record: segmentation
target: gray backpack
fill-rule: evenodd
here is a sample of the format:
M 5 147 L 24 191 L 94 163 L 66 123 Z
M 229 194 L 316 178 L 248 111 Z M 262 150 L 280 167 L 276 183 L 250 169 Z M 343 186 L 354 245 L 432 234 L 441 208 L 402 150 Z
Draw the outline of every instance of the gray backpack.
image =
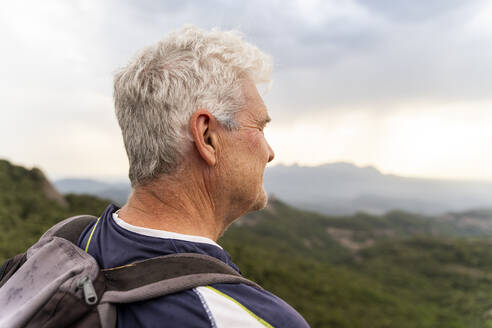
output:
M 137 262 L 123 266 L 107 269 L 100 269 L 95 259 L 77 246 L 78 237 L 86 226 L 97 219 L 91 216 L 77 216 L 62 221 L 46 232 L 26 253 L 20 254 L 9 260 L 0 268 L 0 328 L 27 327 L 112 327 L 116 325 L 116 311 L 115 304 L 142 301 L 196 287 L 217 283 L 242 283 L 261 288 L 256 284 L 244 278 L 232 268 L 216 258 L 201 254 L 185 253 L 163 256 Z

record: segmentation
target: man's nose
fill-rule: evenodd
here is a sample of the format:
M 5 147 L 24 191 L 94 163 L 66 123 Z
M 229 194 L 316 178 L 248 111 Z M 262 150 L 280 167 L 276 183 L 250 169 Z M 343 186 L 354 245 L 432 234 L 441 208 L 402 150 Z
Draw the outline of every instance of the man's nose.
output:
M 268 143 L 267 141 L 267 143 L 269 154 L 268 162 L 270 162 L 274 159 L 275 155 L 273 150 Z

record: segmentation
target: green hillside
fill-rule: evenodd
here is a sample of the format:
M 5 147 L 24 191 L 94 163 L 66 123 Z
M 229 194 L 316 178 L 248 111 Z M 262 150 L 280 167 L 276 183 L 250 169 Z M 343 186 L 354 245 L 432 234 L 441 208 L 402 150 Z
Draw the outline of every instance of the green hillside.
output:
M 312 327 L 402 327 L 474 327 L 481 328 L 492 327 L 492 254 L 492 239 L 480 227 L 492 220 L 486 212 L 455 213 L 448 219 L 426 217 L 400 212 L 392 212 L 382 216 L 373 216 L 361 213 L 350 217 L 331 217 L 296 209 L 276 200 L 272 200 L 264 210 L 252 213 L 235 222 L 218 242 L 229 252 L 244 274 L 289 302 L 308 320 Z M 49 227 L 59 220 L 71 215 L 85 213 L 99 215 L 109 202 L 87 195 L 59 195 L 38 169 L 29 170 L 0 160 L 0 226 L 3 232 L 0 238 L 0 259 L 4 259 L 27 248 Z M 477 225 L 470 224 L 472 217 L 477 217 Z
M 314 327 L 492 327 L 492 286 L 492 241 L 478 229 L 449 222 L 443 223 L 436 219 L 399 212 L 391 212 L 384 216 L 373 216 L 361 213 L 351 217 L 330 217 L 298 210 L 278 201 L 272 201 L 264 211 L 249 214 L 242 218 L 229 229 L 220 242 L 230 253 L 245 275 L 251 277 L 295 306 Z
M 22 167 L 13 165 L 7 161 L 0 159 L 0 232 L 0 262 L 24 250 L 30 245 L 36 242 L 43 232 L 62 219 L 76 214 L 87 213 L 97 215 L 107 206 L 108 201 L 85 195 L 68 195 L 64 197 L 55 190 L 39 169 L 35 168 L 29 170 Z

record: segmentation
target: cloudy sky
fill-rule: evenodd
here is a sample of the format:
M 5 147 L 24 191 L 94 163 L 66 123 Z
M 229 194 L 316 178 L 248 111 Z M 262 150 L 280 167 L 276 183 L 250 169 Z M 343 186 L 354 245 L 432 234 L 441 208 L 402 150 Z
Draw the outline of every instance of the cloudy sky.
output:
M 310 165 L 339 161 L 375 166 L 384 172 L 408 176 L 459 179 L 492 180 L 492 2 L 484 0 L 372 1 L 329 0 L 267 1 L 105 1 L 97 0 L 75 1 L 18 1 L 3 2 L 0 12 L 0 109 L 0 156 L 21 165 L 41 167 L 51 179 L 71 176 L 94 177 L 121 177 L 126 175 L 128 166 L 112 105 L 112 73 L 140 48 L 158 40 L 171 30 L 189 23 L 204 28 L 239 29 L 246 39 L 274 56 L 275 64 L 273 88 L 263 96 L 274 121 L 265 133 L 277 155 L 274 163 Z

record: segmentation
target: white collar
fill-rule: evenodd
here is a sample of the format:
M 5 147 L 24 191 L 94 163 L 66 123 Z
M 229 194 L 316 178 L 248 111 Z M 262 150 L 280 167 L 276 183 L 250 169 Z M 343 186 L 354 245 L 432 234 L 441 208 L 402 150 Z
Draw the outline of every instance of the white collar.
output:
M 187 241 L 200 243 L 204 243 L 216 246 L 222 249 L 222 247 L 212 240 L 206 237 L 184 234 L 162 230 L 148 228 L 137 226 L 132 225 L 126 222 L 120 218 L 115 211 L 112 216 L 116 224 L 125 229 L 133 232 L 139 234 L 154 237 L 168 239 L 174 239 Z

